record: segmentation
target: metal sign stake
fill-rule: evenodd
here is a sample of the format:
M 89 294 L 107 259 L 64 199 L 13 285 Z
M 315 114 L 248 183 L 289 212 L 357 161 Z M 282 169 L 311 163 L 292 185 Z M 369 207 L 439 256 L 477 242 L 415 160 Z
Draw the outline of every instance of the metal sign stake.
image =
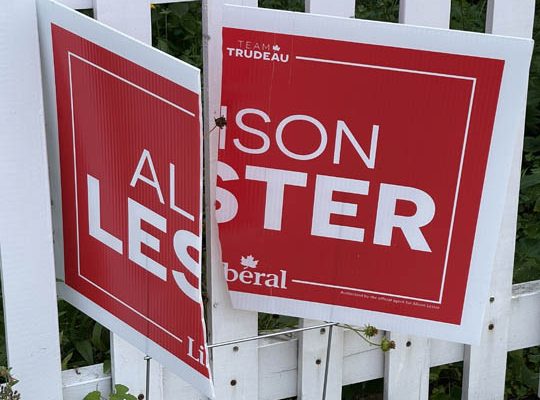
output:
M 143 358 L 146 360 L 146 391 L 145 396 L 146 394 L 145 400 L 149 400 L 150 386 L 150 362 L 152 358 L 148 355 Z
M 326 358 L 325 369 L 324 379 L 323 383 L 323 387 L 322 400 L 326 400 L 326 397 L 328 381 L 329 367 L 331 350 L 332 338 L 334 324 L 333 324 L 329 326 L 329 330 L 328 341 Z

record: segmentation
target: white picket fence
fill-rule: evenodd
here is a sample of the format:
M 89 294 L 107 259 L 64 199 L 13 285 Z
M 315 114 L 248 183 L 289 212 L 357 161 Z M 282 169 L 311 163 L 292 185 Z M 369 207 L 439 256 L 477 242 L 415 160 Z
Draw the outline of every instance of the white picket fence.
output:
M 104 374 L 101 364 L 60 373 L 54 271 L 52 260 L 49 191 L 47 179 L 40 77 L 34 0 L 14 0 L 0 4 L 0 151 L 0 221 L 7 223 L 0 231 L 0 262 L 2 273 L 8 356 L 10 363 L 21 380 L 19 386 L 25 400 L 43 399 L 60 400 L 78 400 L 97 388 L 108 394 L 113 382 L 127 385 L 135 395 L 145 392 L 146 361 L 143 354 L 118 337 L 112 334 L 112 376 Z M 471 346 L 390 333 L 398 348 L 385 354 L 358 338 L 354 332 L 335 329 L 332 339 L 327 399 L 341 399 L 342 386 L 383 377 L 385 399 L 428 399 L 429 367 L 464 360 L 463 399 L 503 399 L 507 351 L 540 345 L 540 280 L 512 286 L 513 261 L 522 145 L 514 158 L 511 186 L 506 199 L 506 209 L 491 286 L 490 301 L 484 323 L 485 328 L 481 346 Z M 286 336 L 213 349 L 212 366 L 218 400 L 274 400 L 297 396 L 302 400 L 321 399 L 325 366 L 328 331 L 316 329 L 293 337 Z M 209 265 L 209 324 L 210 342 L 218 342 L 257 335 L 257 313 L 232 310 L 226 291 L 216 232 L 216 221 L 208 223 Z M 61 0 L 67 5 L 76 9 L 93 8 L 97 19 L 144 42 L 151 41 L 150 0 Z M 535 0 L 488 0 L 486 33 L 532 37 Z M 257 6 L 257 0 L 203 0 L 205 88 L 220 86 L 219 66 L 209 55 L 221 48 L 218 29 L 222 2 L 251 6 Z M 400 23 L 449 28 L 450 0 L 400 0 Z M 185 383 L 152 360 L 150 400 L 193 400 L 204 398 Z M 350 17 L 354 17 L 355 0 L 306 0 L 306 12 Z M 207 184 L 215 183 L 217 144 L 217 137 L 207 135 Z M 206 91 L 205 119 L 207 123 L 219 115 L 219 93 Z M 214 204 L 215 193 L 210 191 L 207 204 Z M 321 322 L 304 320 L 300 322 L 305 326 Z M 26 251 L 28 243 L 33 243 L 33 252 Z M 153 3 L 175 2 L 170 0 L 154 0 Z

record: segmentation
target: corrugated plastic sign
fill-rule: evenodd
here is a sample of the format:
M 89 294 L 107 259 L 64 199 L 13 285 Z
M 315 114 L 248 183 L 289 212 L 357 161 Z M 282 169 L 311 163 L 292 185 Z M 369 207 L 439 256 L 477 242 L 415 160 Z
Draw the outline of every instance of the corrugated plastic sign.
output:
M 94 318 L 166 366 L 209 396 L 213 395 L 207 354 L 200 283 L 201 273 L 201 240 L 202 146 L 199 71 L 77 13 L 51 2 L 41 1 L 39 10 L 42 46 L 46 81 L 55 83 L 48 88 L 50 138 L 56 146 L 58 158 L 51 157 L 53 189 L 57 183 L 61 188 L 61 232 L 56 232 L 56 241 L 61 244 L 57 253 L 61 295 Z
M 382 328 L 470 343 L 478 341 L 509 178 L 512 156 L 524 110 L 524 96 L 531 53 L 531 41 L 525 40 L 337 18 L 226 6 L 223 31 L 222 112 L 229 123 L 220 133 L 218 179 L 218 219 L 225 271 L 234 307 L 353 324 L 373 323 Z

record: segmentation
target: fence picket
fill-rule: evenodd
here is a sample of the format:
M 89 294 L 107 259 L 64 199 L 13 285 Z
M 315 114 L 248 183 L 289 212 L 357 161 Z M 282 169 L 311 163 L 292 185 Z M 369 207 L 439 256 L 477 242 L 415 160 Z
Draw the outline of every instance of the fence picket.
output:
M 430 345 L 430 340 L 425 338 L 417 337 L 394 333 L 390 333 L 390 339 L 396 343 L 396 349 L 385 354 L 385 360 L 384 399 L 412 399 L 427 400 L 429 392 Z
M 305 8 L 306 12 L 317 14 L 329 15 L 346 17 L 351 18 L 355 18 L 355 0 L 335 0 L 331 2 L 323 0 L 305 0 Z
M 450 20 L 451 2 L 448 0 L 400 0 L 399 22 L 404 24 L 442 28 L 448 28 Z
M 89 393 L 96 390 L 100 391 L 104 397 L 108 397 L 111 392 L 111 378 L 109 374 L 104 372 L 103 364 L 96 364 L 94 365 L 68 370 L 62 372 L 63 388 L 63 400 L 79 400 L 84 398 Z
M 93 0 L 94 14 L 95 18 L 100 21 L 145 43 L 151 44 L 151 9 L 149 0 L 131 0 L 127 1 L 123 0 L 112 1 L 108 0 Z
M 392 332 L 389 337 L 396 343 L 396 348 L 385 355 L 384 392 L 384 399 L 428 399 L 429 389 L 430 347 L 430 340 Z M 451 0 L 400 0 L 399 23 L 444 28 L 449 28 Z
M 532 38 L 535 10 L 535 0 L 489 0 L 488 3 L 486 21 L 486 32 L 499 35 L 515 36 L 527 38 Z
M 298 348 L 298 398 L 304 400 L 318 400 L 322 398 L 325 371 L 328 367 L 328 381 L 326 392 L 326 399 L 336 399 L 341 398 L 342 382 L 343 348 L 343 329 L 334 326 L 333 330 L 330 357 L 328 366 L 326 364 L 329 330 L 329 328 L 315 329 L 303 332 L 299 335 Z M 312 326 L 321 324 L 321 321 L 302 319 L 300 321 L 302 327 Z
M 146 395 L 146 366 L 147 362 L 144 358 L 145 354 L 133 346 L 117 335 L 111 333 L 111 363 L 113 379 L 113 384 L 121 384 L 127 386 L 132 394 L 136 396 L 140 394 Z M 150 399 L 162 399 L 163 388 L 162 387 L 162 367 L 155 361 L 151 360 L 150 364 L 151 370 Z
M 323 335 L 319 330 L 303 332 L 300 336 L 298 351 L 298 397 L 303 400 L 318 400 L 322 397 L 325 368 L 329 368 L 328 383 L 326 390 L 326 399 L 341 399 L 342 384 L 343 354 L 343 329 L 335 327 L 333 332 L 329 365 L 326 365 L 326 354 L 328 343 L 328 328 Z M 355 0 L 339 0 L 331 2 L 323 0 L 305 0 L 305 11 L 311 13 L 346 17 L 355 18 Z M 306 320 L 300 319 L 300 326 L 310 326 L 320 324 L 322 321 Z
M 512 294 L 512 282 L 520 180 L 523 139 L 521 134 L 520 142 L 516 147 L 514 155 L 510 182 L 506 199 L 505 212 L 499 237 L 499 242 L 490 289 L 490 302 L 484 320 L 484 328 L 481 345 L 475 346 L 465 346 L 464 361 L 464 377 L 462 399 L 479 399 L 477 400 L 500 398 L 504 397 L 507 350 L 504 344 L 508 343 Z M 510 35 L 531 38 L 535 6 L 534 0 L 518 1 L 511 1 L 489 0 L 488 7 L 486 29 L 487 33 Z M 523 103 L 522 127 L 525 119 L 526 86 L 523 90 L 523 98 L 517 100 Z
M 25 399 L 58 400 L 61 396 L 60 356 L 57 303 L 56 297 L 49 181 L 44 119 L 36 8 L 35 0 L 22 0 L 4 3 L 0 9 L 0 95 L 0 178 L 1 185 L 0 204 L 0 259 L 7 355 L 9 365 L 20 382 L 17 387 Z
M 462 394 L 463 399 L 486 399 L 502 398 L 504 394 L 507 351 L 503 343 L 507 343 L 508 335 L 512 275 L 513 269 L 514 245 L 515 238 L 508 233 L 502 232 L 515 231 L 516 226 L 517 198 L 519 187 L 519 168 L 517 164 L 521 159 L 521 146 L 514 155 L 514 166 L 512 172 L 511 186 L 507 197 L 505 215 L 503 220 L 494 270 L 491 284 L 490 297 L 494 301 L 489 303 L 484 320 L 484 327 L 481 344 L 476 346 L 465 346 Z M 516 196 L 512 199 L 512 194 Z
M 218 138 L 219 134 L 218 130 L 208 133 L 215 127 L 214 119 L 220 116 L 221 78 L 221 47 L 222 7 L 225 0 L 203 0 L 203 46 L 204 68 L 204 93 L 206 101 L 204 111 L 205 159 L 206 214 L 208 221 L 206 226 L 207 250 L 207 277 L 209 292 L 208 322 L 210 339 L 213 343 L 257 335 L 258 331 L 258 314 L 254 312 L 239 311 L 232 308 L 229 295 L 227 292 L 214 209 L 216 198 L 215 189 L 216 185 Z M 216 348 L 212 351 L 213 376 L 217 399 L 246 400 L 258 398 L 258 343 L 253 341 L 235 345 Z M 234 0 L 226 3 L 250 6 L 257 6 L 257 0 Z

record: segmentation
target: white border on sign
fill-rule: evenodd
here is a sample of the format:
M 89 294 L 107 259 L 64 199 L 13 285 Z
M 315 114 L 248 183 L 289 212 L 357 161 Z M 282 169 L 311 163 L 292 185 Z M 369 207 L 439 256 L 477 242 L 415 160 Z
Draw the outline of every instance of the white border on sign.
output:
M 296 59 L 300 60 L 356 67 L 386 70 L 388 71 L 426 75 L 452 79 L 467 80 L 472 82 L 463 142 L 459 166 L 453 206 L 443 268 L 443 272 L 441 278 L 438 300 L 427 299 L 395 294 L 337 285 L 320 282 L 292 279 L 291 281 L 297 283 L 307 285 L 347 290 L 379 295 L 385 295 L 397 298 L 415 300 L 437 304 L 441 304 L 444 290 L 448 262 L 452 239 L 456 211 L 459 194 L 462 172 L 469 133 L 469 128 L 473 105 L 477 78 L 466 76 L 445 74 L 400 68 L 395 68 L 369 64 L 362 64 L 337 60 L 325 59 L 302 56 L 295 56 Z
M 49 168 L 54 237 L 56 274 L 58 281 L 58 292 L 61 297 L 73 304 L 94 319 L 121 336 L 133 345 L 151 355 L 159 362 L 194 386 L 208 397 L 215 398 L 208 355 L 207 366 L 210 375 L 209 379 L 201 374 L 168 351 L 143 335 L 124 322 L 65 284 L 64 263 L 64 249 L 59 151 L 55 80 L 51 28 L 51 22 L 163 77 L 197 94 L 199 98 L 197 111 L 194 116 L 199 112 L 200 136 L 200 185 L 199 246 L 202 250 L 202 195 L 203 181 L 202 177 L 203 153 L 202 114 L 200 70 L 150 46 L 52 0 L 36 0 L 38 19 L 42 70 L 44 78 L 43 85 Z M 206 329 L 201 291 L 199 299 L 203 334 L 206 339 Z M 206 355 L 210 354 L 205 343 Z M 203 256 L 200 251 L 199 264 Z
M 533 46 L 533 40 L 458 31 L 361 20 L 230 5 L 224 5 L 223 26 L 233 28 L 377 45 L 447 53 L 497 59 L 505 61 L 491 144 L 475 236 L 461 323 L 456 325 L 404 316 L 310 302 L 236 292 L 231 292 L 232 303 L 236 308 L 272 312 L 277 312 L 274 306 L 284 313 L 309 318 L 333 321 L 343 320 L 355 324 L 375 323 L 383 329 L 472 344 L 480 341 L 483 317 L 487 303 L 491 272 L 493 267 L 509 184 L 512 159 L 518 136 L 522 130 L 525 110 L 529 68 Z M 221 59 L 221 53 L 215 57 Z
M 183 344 L 183 340 L 147 316 L 132 307 L 81 273 L 80 258 L 80 237 L 79 216 L 78 193 L 77 164 L 76 137 L 74 104 L 72 74 L 72 64 L 71 59 L 73 57 L 107 74 L 116 78 L 122 82 L 134 87 L 151 96 L 192 117 L 195 117 L 195 114 L 188 110 L 147 90 L 124 78 L 119 76 L 108 70 L 88 60 L 81 56 L 68 51 L 69 84 L 70 94 L 70 104 L 73 148 L 74 166 L 74 181 L 75 193 L 74 193 L 76 213 L 77 240 L 77 258 L 78 276 L 105 294 L 118 303 L 127 308 L 167 334 L 177 341 Z

